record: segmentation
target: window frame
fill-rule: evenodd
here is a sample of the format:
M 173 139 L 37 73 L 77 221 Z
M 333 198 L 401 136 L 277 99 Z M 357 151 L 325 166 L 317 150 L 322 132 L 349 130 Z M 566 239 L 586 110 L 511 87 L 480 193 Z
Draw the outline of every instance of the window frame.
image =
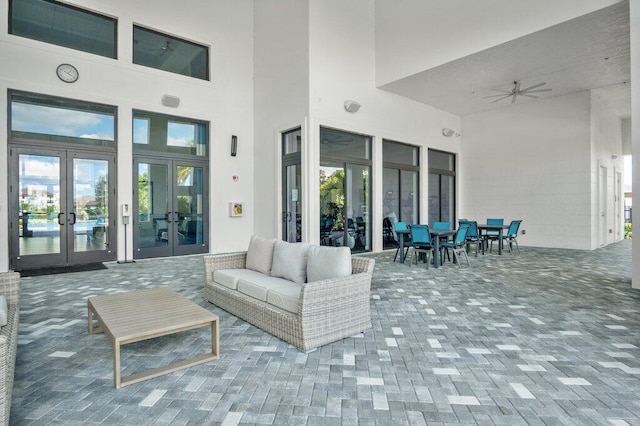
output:
M 7 32 L 11 35 L 57 46 L 87 53 L 111 59 L 118 59 L 118 26 L 119 22 L 116 17 L 111 16 L 100 13 L 74 5 L 53 0 L 41 0 L 42 2 L 52 4 L 59 7 L 100 18 L 113 23 L 113 38 L 112 42 L 113 48 L 113 55 L 106 55 L 61 44 L 55 43 L 50 41 L 14 33 L 13 13 L 14 9 L 14 2 L 22 0 L 9 0 L 8 11 L 8 27 Z
M 132 55 L 131 60 L 132 64 L 154 69 L 160 71 L 205 81 L 211 81 L 211 59 L 210 46 L 204 43 L 198 42 L 179 36 L 154 29 L 134 22 L 132 28 Z M 206 56 L 206 72 L 204 77 L 200 77 L 172 71 L 140 63 L 135 61 L 136 53 L 136 44 L 135 35 L 136 29 L 159 36 L 204 49 Z

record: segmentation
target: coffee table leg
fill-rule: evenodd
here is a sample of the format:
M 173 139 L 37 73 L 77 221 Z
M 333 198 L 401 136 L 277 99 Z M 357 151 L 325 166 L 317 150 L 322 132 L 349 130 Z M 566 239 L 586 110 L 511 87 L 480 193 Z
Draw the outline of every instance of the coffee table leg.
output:
M 88 334 L 91 335 L 93 334 L 93 314 L 90 303 L 87 304 L 88 308 Z
M 218 320 L 214 320 L 216 321 L 212 321 L 211 325 L 212 341 L 212 354 L 217 357 L 218 356 L 219 338 L 219 327 Z
M 114 340 L 113 344 L 114 376 L 114 383 L 116 388 L 121 388 L 120 362 L 120 343 Z

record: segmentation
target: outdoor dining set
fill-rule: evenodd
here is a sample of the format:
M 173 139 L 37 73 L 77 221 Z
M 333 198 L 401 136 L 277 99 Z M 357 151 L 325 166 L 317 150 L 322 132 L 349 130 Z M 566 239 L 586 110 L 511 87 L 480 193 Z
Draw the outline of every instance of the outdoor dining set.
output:
M 474 245 L 476 258 L 479 251 L 484 255 L 487 251 L 492 252 L 493 248 L 493 241 L 497 243 L 498 254 L 502 256 L 503 248 L 507 247 L 510 253 L 515 249 L 519 254 L 520 251 L 517 240 L 518 233 L 522 220 L 513 220 L 506 226 L 503 218 L 488 218 L 485 223 L 478 224 L 478 222 L 460 218 L 458 229 L 453 229 L 450 222 L 434 222 L 431 226 L 424 224 L 415 224 L 409 225 L 400 221 L 393 223 L 393 229 L 397 237 L 398 246 L 394 258 L 394 262 L 399 258 L 400 263 L 404 263 L 411 250 L 410 263 L 417 263 L 419 259 L 423 259 L 427 265 L 432 264 L 434 268 L 438 268 L 444 263 L 445 257 L 451 259 L 450 252 L 454 263 L 460 266 L 460 261 L 463 257 L 469 267 L 468 253 Z

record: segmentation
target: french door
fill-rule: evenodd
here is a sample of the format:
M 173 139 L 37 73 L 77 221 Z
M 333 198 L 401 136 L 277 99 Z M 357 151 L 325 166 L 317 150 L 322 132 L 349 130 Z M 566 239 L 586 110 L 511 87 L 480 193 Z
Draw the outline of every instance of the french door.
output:
M 282 231 L 283 231 L 282 240 L 294 243 L 302 241 L 302 222 L 301 199 L 302 193 L 301 164 L 285 164 L 283 167 L 283 180 L 282 184 L 283 192 L 283 209 L 282 218 L 283 224 Z
M 322 245 L 347 246 L 354 252 L 371 251 L 371 232 L 368 213 L 370 209 L 369 192 L 369 179 L 371 166 L 367 165 L 343 162 L 322 161 L 320 167 L 320 211 L 321 215 L 320 238 Z
M 114 190 L 115 186 L 115 155 L 60 149 L 46 149 L 14 146 L 10 148 L 10 210 L 12 214 L 10 220 L 10 261 L 12 269 L 19 270 L 53 266 L 64 266 L 116 260 L 115 245 L 116 241 L 114 208 L 115 204 Z
M 194 162 L 186 160 L 152 159 L 146 157 L 134 159 L 134 200 L 134 258 L 160 257 L 208 252 L 208 240 L 207 187 L 206 166 L 201 162 Z

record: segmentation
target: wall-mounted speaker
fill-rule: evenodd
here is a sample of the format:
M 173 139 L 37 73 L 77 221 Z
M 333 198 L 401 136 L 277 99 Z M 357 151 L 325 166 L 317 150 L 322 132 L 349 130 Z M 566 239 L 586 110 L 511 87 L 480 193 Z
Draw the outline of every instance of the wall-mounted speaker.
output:
M 174 108 L 179 106 L 180 100 L 178 97 L 170 95 L 163 95 L 162 98 L 162 104 L 169 107 L 173 107 Z
M 348 101 L 345 101 L 344 106 L 345 110 L 351 113 L 355 113 L 359 110 L 361 106 L 358 102 L 350 100 L 346 100 Z

